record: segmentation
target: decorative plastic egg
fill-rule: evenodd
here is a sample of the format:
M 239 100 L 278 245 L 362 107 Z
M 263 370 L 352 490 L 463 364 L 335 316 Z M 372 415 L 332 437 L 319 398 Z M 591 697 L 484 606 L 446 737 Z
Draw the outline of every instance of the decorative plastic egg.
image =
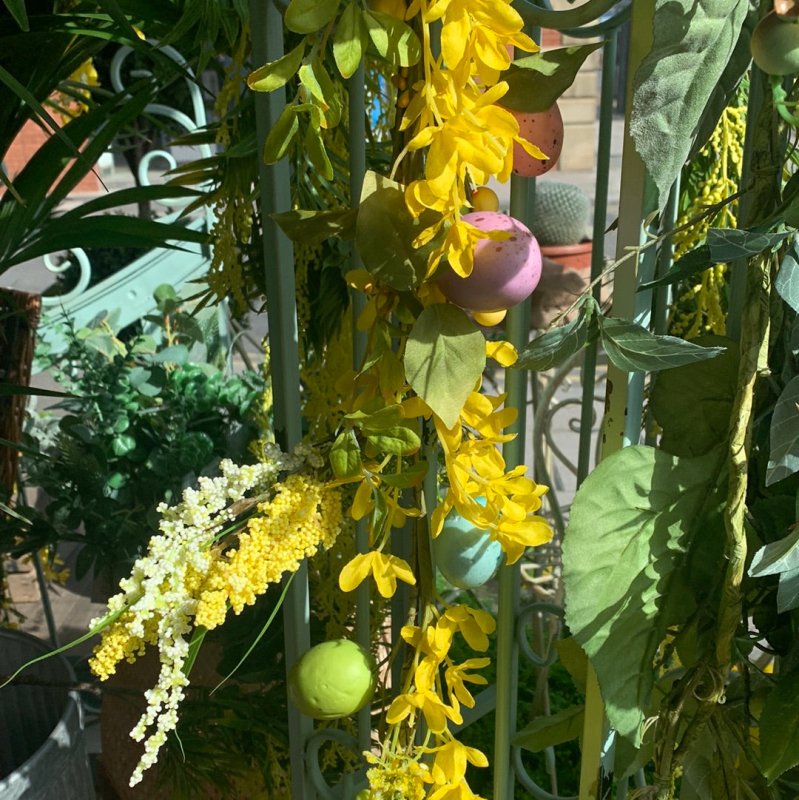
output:
M 473 191 L 471 199 L 471 204 L 474 211 L 499 211 L 499 196 L 490 188 L 486 186 L 479 186 Z
M 501 241 L 486 239 L 479 240 L 475 247 L 473 272 L 464 279 L 448 267 L 439 280 L 439 286 L 443 293 L 450 301 L 463 308 L 479 312 L 497 312 L 511 307 L 528 298 L 540 280 L 542 265 L 541 253 L 537 241 L 526 226 L 514 218 L 498 212 L 483 211 L 464 214 L 462 220 L 484 231 L 504 231 L 510 234 L 509 238 Z
M 558 160 L 562 151 L 564 134 L 564 125 L 559 106 L 555 104 L 546 111 L 534 113 L 512 112 L 519 123 L 521 137 L 537 146 L 548 158 L 544 160 L 530 156 L 516 141 L 513 146 L 513 172 L 524 177 L 537 177 L 544 174 L 554 167 Z
M 355 642 L 343 639 L 322 643 L 310 649 L 294 664 L 289 674 L 288 685 L 290 698 L 301 712 L 316 719 L 327 720 L 349 716 L 364 707 L 373 696 L 376 684 L 376 665 L 372 656 Z
M 469 521 L 455 512 L 450 512 L 445 521 L 439 536 L 433 540 L 433 552 L 436 565 L 440 572 L 453 586 L 463 589 L 472 589 L 485 584 L 495 575 L 502 561 L 503 552 L 499 543 L 490 539 L 487 531 L 477 528 Z
M 754 63 L 767 74 L 778 76 L 796 74 L 799 70 L 799 19 L 792 17 L 781 17 L 772 11 L 761 19 L 753 31 L 750 45 Z

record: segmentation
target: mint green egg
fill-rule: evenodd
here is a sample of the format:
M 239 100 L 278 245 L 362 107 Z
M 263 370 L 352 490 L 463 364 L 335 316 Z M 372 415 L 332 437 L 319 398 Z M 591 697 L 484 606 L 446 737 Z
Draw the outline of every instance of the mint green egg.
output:
M 446 518 L 440 534 L 433 542 L 433 551 L 436 565 L 441 573 L 453 586 L 463 589 L 473 589 L 486 583 L 495 575 L 502 561 L 503 553 L 499 543 L 490 539 L 487 531 L 481 530 L 457 513 L 451 512 Z

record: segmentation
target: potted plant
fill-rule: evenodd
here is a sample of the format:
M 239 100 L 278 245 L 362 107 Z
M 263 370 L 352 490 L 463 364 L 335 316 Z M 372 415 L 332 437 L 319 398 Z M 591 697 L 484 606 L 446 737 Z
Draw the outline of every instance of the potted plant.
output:
M 580 187 L 568 183 L 544 180 L 537 182 L 529 227 L 538 241 L 543 258 L 541 281 L 532 296 L 532 326 L 539 329 L 546 328 L 559 311 L 569 306 L 585 289 L 589 281 L 592 252 L 592 242 L 589 235 L 590 200 Z

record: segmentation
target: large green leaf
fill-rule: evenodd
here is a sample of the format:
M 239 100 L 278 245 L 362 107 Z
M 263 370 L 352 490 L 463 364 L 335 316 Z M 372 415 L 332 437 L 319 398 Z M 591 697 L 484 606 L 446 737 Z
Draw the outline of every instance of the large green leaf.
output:
M 778 400 L 772 417 L 770 431 L 770 450 L 765 484 L 769 486 L 799 471 L 799 406 L 799 375 L 790 380 L 783 390 Z
M 655 418 L 662 431 L 660 446 L 666 452 L 680 456 L 696 456 L 707 452 L 726 439 L 737 386 L 738 346 L 733 340 L 717 336 L 703 336 L 693 342 L 702 346 L 722 346 L 727 350 L 708 362 L 695 363 L 664 371 L 657 376 L 651 396 L 651 408 Z
M 721 347 L 702 347 L 676 337 L 654 334 L 638 324 L 621 319 L 600 317 L 599 324 L 603 346 L 611 362 L 620 369 L 627 371 L 653 371 L 664 370 L 713 358 L 724 351 Z
M 587 478 L 575 496 L 563 547 L 564 580 L 566 595 L 566 621 L 571 632 L 585 650 L 597 674 L 610 723 L 623 736 L 638 746 L 655 681 L 653 659 L 670 626 L 684 622 L 694 609 L 694 602 L 681 575 L 689 560 L 690 549 L 703 524 L 703 511 L 716 483 L 721 461 L 718 451 L 696 458 L 678 458 L 649 447 L 631 446 L 608 457 Z
M 356 246 L 365 267 L 378 281 L 399 291 L 411 289 L 421 281 L 427 270 L 427 248 L 414 248 L 412 243 L 425 224 L 412 216 L 407 208 L 402 186 L 371 171 L 365 174 L 356 226 Z
M 750 230 L 711 228 L 707 235 L 707 242 L 710 252 L 710 258 L 713 263 L 727 263 L 740 259 L 753 257 L 765 251 L 773 251 L 778 247 L 788 238 L 794 235 L 795 231 L 773 231 L 760 228 L 754 228 Z
M 448 428 L 456 423 L 466 400 L 485 368 L 485 340 L 482 334 L 462 310 L 451 304 L 434 304 L 423 310 L 409 334 L 404 357 L 404 363 L 407 379 L 411 386 L 441 419 Z
M 788 769 L 799 764 L 799 689 L 799 668 L 795 668 L 778 676 L 777 683 L 766 700 L 760 720 L 760 755 L 764 775 L 771 782 Z
M 719 81 L 713 89 L 697 127 L 697 131 L 688 160 L 692 159 L 707 142 L 715 129 L 724 109 L 734 101 L 736 92 L 743 77 L 747 74 L 751 61 L 750 41 L 752 32 L 758 20 L 759 15 L 755 9 L 750 9 L 742 27 L 737 43 Z
M 548 110 L 571 85 L 584 61 L 591 53 L 604 45 L 602 41 L 544 51 L 514 61 L 502 77 L 509 85 L 508 91 L 501 99 L 500 104 L 508 109 L 529 113 L 542 112 Z
M 539 752 L 543 750 L 578 738 L 582 733 L 584 717 L 584 706 L 573 706 L 550 716 L 539 716 L 517 733 L 513 741 L 513 745 L 535 752 Z
M 542 334 L 522 348 L 514 368 L 542 371 L 561 364 L 579 352 L 589 343 L 596 339 L 599 331 L 594 318 L 594 306 L 589 302 L 580 311 L 578 317 L 565 325 Z
M 749 574 L 753 577 L 759 577 L 787 572 L 799 569 L 799 528 L 794 528 L 792 532 L 778 541 L 769 543 L 755 553 L 749 568 Z
M 640 65 L 633 79 L 633 100 L 630 125 L 631 135 L 658 192 L 658 207 L 663 208 L 672 184 L 679 174 L 691 149 L 698 125 L 733 53 L 749 8 L 749 0 L 655 0 L 652 48 Z

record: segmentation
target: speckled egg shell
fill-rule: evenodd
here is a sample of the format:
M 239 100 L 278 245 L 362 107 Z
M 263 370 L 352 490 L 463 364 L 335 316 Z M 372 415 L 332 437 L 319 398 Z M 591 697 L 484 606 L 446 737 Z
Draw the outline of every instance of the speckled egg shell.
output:
M 545 160 L 537 159 L 530 155 L 515 141 L 513 147 L 513 172 L 524 177 L 537 177 L 547 172 L 554 167 L 560 156 L 563 144 L 564 132 L 563 120 L 558 105 L 556 104 L 545 112 L 533 113 L 512 112 L 520 124 L 520 136 L 535 145 L 549 157 Z
M 450 301 L 463 308 L 480 312 L 494 312 L 509 308 L 527 299 L 540 281 L 542 263 L 540 249 L 536 240 L 526 226 L 510 216 L 497 212 L 473 212 L 462 216 L 463 220 L 484 231 L 508 231 L 511 238 L 501 241 L 487 239 L 479 240 L 475 248 L 474 269 L 466 279 L 458 275 L 449 268 L 439 280 L 440 289 Z

